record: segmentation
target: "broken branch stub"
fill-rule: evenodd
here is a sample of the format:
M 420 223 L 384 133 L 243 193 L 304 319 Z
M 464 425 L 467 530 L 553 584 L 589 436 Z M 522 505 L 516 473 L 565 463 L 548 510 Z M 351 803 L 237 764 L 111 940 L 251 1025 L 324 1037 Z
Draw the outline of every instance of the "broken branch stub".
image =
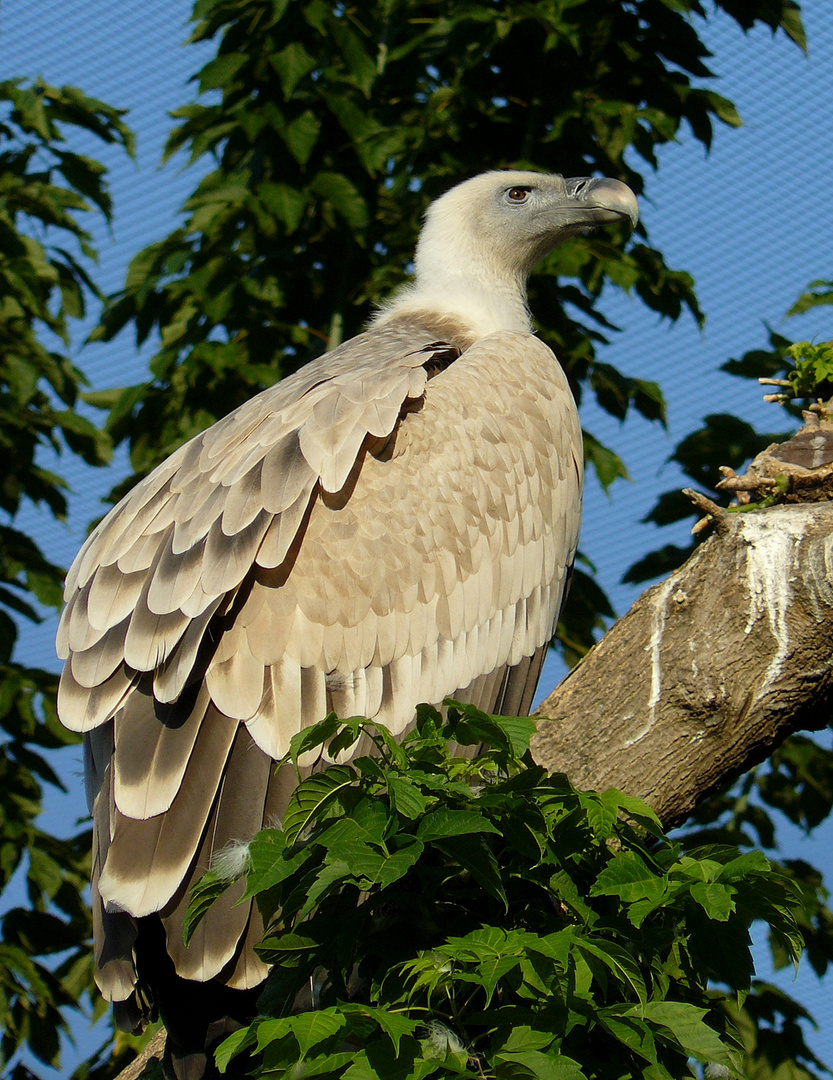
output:
M 804 426 L 788 440 L 772 444 L 756 456 L 742 476 L 737 476 L 731 468 L 720 468 L 724 478 L 716 485 L 718 490 L 734 493 L 741 504 L 773 496 L 777 490 L 779 502 L 817 502 L 833 498 L 833 423 L 830 419 L 831 403 L 820 404 L 803 413 Z
M 647 800 L 668 827 L 681 822 L 698 802 L 765 757 L 792 732 L 826 725 L 833 703 L 833 504 L 780 505 L 752 513 L 730 515 L 720 534 L 712 535 L 678 571 L 642 595 L 628 612 L 541 705 L 535 714 L 544 718 L 533 741 L 533 756 L 549 769 L 566 772 L 577 786 L 600 789 L 614 787 Z

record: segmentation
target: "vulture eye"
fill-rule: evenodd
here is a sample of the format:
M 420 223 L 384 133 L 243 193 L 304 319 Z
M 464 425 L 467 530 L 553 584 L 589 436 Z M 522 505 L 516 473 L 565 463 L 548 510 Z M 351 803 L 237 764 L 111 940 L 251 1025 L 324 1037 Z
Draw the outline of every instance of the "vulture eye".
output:
M 507 196 L 510 202 L 517 203 L 522 203 L 526 201 L 531 191 L 531 187 L 521 186 L 515 186 L 507 190 Z

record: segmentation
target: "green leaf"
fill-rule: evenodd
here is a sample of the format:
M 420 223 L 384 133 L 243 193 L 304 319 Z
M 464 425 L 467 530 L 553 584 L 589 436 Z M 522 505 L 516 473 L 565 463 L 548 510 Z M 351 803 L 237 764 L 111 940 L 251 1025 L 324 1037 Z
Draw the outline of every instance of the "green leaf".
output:
M 342 722 L 333 712 L 322 720 L 308 727 L 302 729 L 291 737 L 287 757 L 297 764 L 299 758 L 304 754 L 323 745 L 341 729 Z
M 329 28 L 347 66 L 346 80 L 359 88 L 365 96 L 369 97 L 370 91 L 377 74 L 377 65 L 367 53 L 358 35 L 351 30 L 346 19 L 335 19 L 330 21 Z
M 233 81 L 236 75 L 247 61 L 247 56 L 242 53 L 226 53 L 213 59 L 203 66 L 198 75 L 199 87 L 201 93 L 211 90 L 226 88 Z
M 302 43 L 297 41 L 290 43 L 282 50 L 274 56 L 270 58 L 270 62 L 280 78 L 285 101 L 289 99 L 300 81 L 308 74 L 314 70 L 317 65 L 316 59 L 309 54 Z
M 647 991 L 644 980 L 638 966 L 631 955 L 619 945 L 597 938 L 593 941 L 577 935 L 574 939 L 574 946 L 583 952 L 585 956 L 601 962 L 620 982 L 631 989 L 642 1003 L 647 1000 Z
M 715 113 L 722 122 L 732 127 L 738 127 L 742 126 L 742 120 L 736 108 L 732 102 L 713 91 L 708 91 L 709 102 Z
M 513 755 L 520 759 L 529 748 L 532 738 L 538 729 L 538 723 L 533 717 L 499 717 L 500 726 L 509 738 Z
M 355 185 L 343 174 L 332 172 L 319 172 L 310 184 L 310 190 L 324 199 L 337 211 L 354 230 L 362 230 L 367 226 L 369 218 L 367 204 L 358 191 Z
M 248 1027 L 244 1027 L 234 1032 L 220 1043 L 214 1053 L 216 1063 L 221 1073 L 225 1073 L 231 1060 L 240 1053 L 254 1046 L 257 1040 L 256 1027 L 253 1025 Z
M 585 1075 L 578 1063 L 572 1058 L 558 1054 L 547 1054 L 532 1049 L 509 1053 L 501 1052 L 497 1059 L 521 1068 L 521 1072 L 511 1074 L 516 1076 L 527 1074 L 536 1080 L 585 1080 Z M 504 1071 L 500 1071 L 497 1076 L 509 1075 Z
M 618 852 L 599 874 L 590 891 L 590 895 L 616 895 L 626 902 L 644 899 L 655 901 L 660 899 L 667 891 L 667 884 L 664 878 L 658 875 L 633 851 Z
M 553 1032 L 534 1029 L 526 1025 L 517 1025 L 510 1029 L 504 1042 L 500 1044 L 500 1054 L 513 1053 L 528 1050 L 542 1050 L 551 1046 L 555 1040 L 555 1036 Z
M 266 891 L 290 877 L 312 857 L 312 852 L 306 849 L 288 853 L 285 835 L 280 830 L 266 829 L 258 833 L 249 844 L 248 853 L 250 867 L 246 880 L 246 886 L 243 896 L 247 898 Z
M 500 834 L 500 830 L 478 812 L 465 810 L 438 810 L 423 818 L 417 829 L 416 838 L 425 844 L 444 838 L 479 833 Z
M 833 282 L 825 280 L 815 280 L 810 283 L 805 292 L 801 294 L 796 301 L 787 312 L 788 317 L 802 314 L 818 306 L 833 304 Z
M 213 904 L 229 887 L 233 883 L 226 877 L 222 877 L 215 871 L 210 870 L 197 881 L 191 889 L 187 910 L 183 920 L 183 940 L 185 945 L 189 944 L 197 927 Z
M 355 1054 L 353 1064 L 342 1074 L 343 1080 L 378 1080 L 383 1077 L 387 1080 L 421 1080 L 437 1071 L 439 1063 L 422 1060 L 418 1055 L 419 1045 L 413 1037 L 407 1036 L 401 1039 L 399 1051 L 395 1052 L 389 1040 L 385 1039 L 375 1039 L 367 1043 L 365 1047 Z
M 735 910 L 734 897 L 736 893 L 735 888 L 718 883 L 697 882 L 691 887 L 690 894 L 703 909 L 708 917 L 715 920 L 725 922 Z
M 415 842 L 385 857 L 374 874 L 365 873 L 365 877 L 382 888 L 386 888 L 403 877 L 413 867 L 423 854 L 424 845 L 418 841 Z
M 306 110 L 288 125 L 283 135 L 285 143 L 298 164 L 302 166 L 307 163 L 318 140 L 320 128 L 320 122 L 310 110 Z
M 720 868 L 717 874 L 717 880 L 724 882 L 732 882 L 756 874 L 768 874 L 772 872 L 773 867 L 762 851 L 757 850 L 744 853 L 732 859 Z
M 737 1067 L 737 1055 L 723 1043 L 716 1031 L 705 1023 L 703 1018 L 707 1015 L 707 1010 L 685 1002 L 663 1001 L 651 1001 L 642 1007 L 641 1014 L 645 1019 L 667 1030 L 685 1053 L 702 1062 L 712 1062 L 732 1067 Z
M 345 1027 L 346 1018 L 334 1009 L 303 1013 L 298 1016 L 289 1018 L 291 1030 L 297 1040 L 302 1060 L 308 1054 L 312 1047 L 337 1034 Z
M 419 1021 L 388 1009 L 362 1005 L 342 1006 L 342 1010 L 368 1017 L 374 1020 L 389 1039 L 395 1054 L 399 1055 L 400 1042 L 403 1037 L 412 1035 L 419 1025 Z
M 388 774 L 386 778 L 387 787 L 391 800 L 392 808 L 410 820 L 414 820 L 420 817 L 426 810 L 428 806 L 428 801 L 412 780 L 396 775 Z
M 639 826 L 655 837 L 660 838 L 664 835 L 661 822 L 656 814 L 646 803 L 641 800 L 615 789 L 609 789 L 601 794 L 603 803 L 615 809 L 617 813 L 623 813 Z
M 652 1063 L 656 1062 L 657 1052 L 654 1037 L 637 1010 L 623 1010 L 620 1006 L 605 1008 L 596 1011 L 596 1017 L 603 1027 L 616 1039 L 644 1060 Z
M 263 181 L 259 187 L 258 194 L 270 212 L 285 224 L 287 233 L 291 234 L 298 228 L 305 210 L 308 205 L 308 199 L 305 193 L 286 184 Z
M 442 851 L 449 855 L 474 877 L 487 893 L 496 899 L 505 907 L 508 905 L 499 867 L 494 854 L 481 838 L 474 840 L 466 840 L 460 835 L 453 835 L 436 842 Z
M 285 967 L 294 966 L 299 960 L 303 960 L 320 948 L 321 944 L 317 939 L 287 931 L 282 931 L 276 934 L 270 934 L 256 947 L 259 956 L 267 962 Z
M 584 431 L 583 436 L 585 464 L 593 468 L 603 488 L 607 490 L 616 479 L 631 479 L 623 462 L 616 453 L 604 446 L 589 432 Z

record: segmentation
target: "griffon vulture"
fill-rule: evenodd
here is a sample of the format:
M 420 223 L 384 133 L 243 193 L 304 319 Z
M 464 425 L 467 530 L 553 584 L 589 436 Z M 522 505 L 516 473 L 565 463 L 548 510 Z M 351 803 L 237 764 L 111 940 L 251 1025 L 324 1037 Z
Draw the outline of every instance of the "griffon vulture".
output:
M 637 217 L 636 199 L 621 181 L 495 170 L 455 186 L 429 208 L 416 252 L 414 282 L 384 307 L 365 331 L 254 398 L 183 446 L 131 491 L 91 534 L 69 571 L 57 647 L 65 663 L 59 691 L 59 712 L 66 727 L 85 733 L 86 788 L 94 816 L 92 888 L 97 982 L 123 1027 L 136 1028 L 155 1001 L 166 1024 L 177 1076 L 202 1076 L 208 1012 L 245 1013 L 268 971 L 251 949 L 263 931 L 255 909 L 235 905 L 236 888 L 215 904 L 186 949 L 180 926 L 190 887 L 222 850 L 282 816 L 294 774 L 274 767 L 295 731 L 334 712 L 377 719 L 399 734 L 411 724 L 418 701 L 440 703 L 449 695 L 510 716 L 528 710 L 561 603 L 579 535 L 583 449 L 576 409 L 564 374 L 551 350 L 532 333 L 524 283 L 532 267 L 562 239 L 595 226 Z

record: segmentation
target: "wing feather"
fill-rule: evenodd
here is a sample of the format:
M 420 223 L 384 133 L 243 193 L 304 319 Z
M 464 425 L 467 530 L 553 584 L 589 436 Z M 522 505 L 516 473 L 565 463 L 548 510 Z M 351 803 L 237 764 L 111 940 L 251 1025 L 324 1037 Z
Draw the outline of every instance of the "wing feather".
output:
M 205 546 L 205 541 L 196 544 L 184 552 L 177 554 L 173 553 L 173 536 L 162 548 L 148 588 L 146 602 L 149 609 L 161 616 L 182 609 L 182 605 L 193 593 L 201 578 Z M 145 576 L 137 574 L 132 577 L 138 578 Z
M 115 716 L 114 783 L 114 801 L 119 812 L 127 818 L 144 819 L 158 816 L 169 809 L 179 791 L 209 704 L 209 696 L 205 687 L 201 687 L 190 708 L 183 707 L 166 723 L 164 714 L 160 717 L 149 694 L 137 692 Z
M 236 589 L 253 565 L 256 553 L 272 520 L 270 515 L 262 510 L 252 521 L 239 532 L 230 537 L 224 532 L 221 518 L 216 518 L 212 524 L 206 541 L 201 580 L 204 591 L 209 594 L 221 595 Z
M 136 671 L 152 671 L 167 659 L 184 633 L 190 621 L 189 616 L 178 610 L 164 615 L 159 615 L 149 610 L 143 596 L 126 624 L 126 633 L 116 633 L 124 627 L 124 623 L 110 631 L 107 640 L 112 639 L 111 652 L 116 653 L 115 659 L 118 663 L 122 660 Z M 73 661 L 73 672 L 78 677 Z
M 255 954 L 254 947 L 263 937 L 264 927 L 256 906 L 251 904 L 249 922 L 233 965 L 225 977 L 226 984 L 235 989 L 249 989 L 262 983 L 269 970 Z M 282 820 L 290 797 L 296 785 L 295 769 L 285 766 L 272 772 L 269 784 L 264 815 L 264 824 L 268 827 L 277 827 Z M 308 775 L 308 769 L 301 765 L 299 770 L 302 777 Z
M 143 572 L 124 574 L 114 564 L 100 566 L 95 572 L 89 583 L 89 592 L 87 597 L 86 612 L 90 625 L 97 630 L 105 630 L 121 622 L 132 610 L 142 592 L 145 576 Z
M 66 658 L 74 651 L 82 651 L 94 645 L 103 636 L 103 632 L 91 626 L 87 617 L 87 600 L 89 595 L 90 581 L 75 593 L 63 611 L 58 635 L 57 646 L 62 651 L 58 654 Z
M 211 907 L 197 928 L 187 947 L 183 942 L 181 928 L 189 898 L 190 885 L 215 863 L 216 857 L 233 845 L 247 842 L 263 827 L 268 787 L 274 762 L 254 745 L 245 727 L 239 725 L 213 810 L 195 862 L 172 904 L 166 908 L 162 921 L 167 932 L 168 952 L 182 978 L 206 981 L 216 976 L 234 956 L 247 929 L 251 902 L 239 905 L 245 882 L 241 879 L 228 889 Z
M 172 805 L 167 812 L 147 819 L 132 819 L 115 810 L 114 833 L 99 881 L 99 888 L 105 903 L 139 917 L 158 911 L 167 904 L 179 887 L 195 855 L 202 838 L 238 725 L 238 720 L 224 716 L 210 704 L 198 733 L 191 760 Z
M 217 597 L 203 612 L 190 620 L 182 636 L 165 661 L 156 668 L 153 675 L 153 696 L 159 701 L 167 704 L 177 701 L 189 683 L 193 681 L 197 658 L 203 646 L 207 627 L 217 611 L 224 602 L 223 597 Z
M 122 663 L 125 655 L 125 638 L 131 622 L 129 617 L 107 631 L 91 646 L 81 651 L 72 651 L 69 661 L 69 667 L 75 680 L 82 686 L 93 688 L 107 681 Z
M 144 534 L 168 499 L 167 485 L 174 467 L 175 454 L 157 470 L 138 484 L 126 499 L 115 508 L 96 528 L 84 544 L 69 571 L 65 588 L 66 597 L 85 584 L 100 565 L 113 563 L 117 560 L 121 543 L 127 534 L 133 539 Z
M 218 484 L 210 489 L 210 494 L 195 511 L 193 505 L 188 505 L 184 498 L 184 493 L 178 497 L 177 504 L 183 504 L 181 516 L 177 517 L 173 545 L 173 552 L 178 553 L 186 550 L 208 535 L 215 520 L 221 518 L 229 490 Z
M 111 770 L 107 768 L 97 800 L 96 813 L 93 831 L 91 879 L 91 905 L 93 929 L 97 946 L 94 973 L 96 983 L 107 1001 L 123 1002 L 132 995 L 137 981 L 134 955 L 137 927 L 135 920 L 125 912 L 109 912 L 101 896 L 98 885 L 101 869 L 109 848 L 111 831 L 110 822 L 113 811 L 112 794 L 110 783 Z
M 90 731 L 111 718 L 132 691 L 139 680 L 139 675 L 121 666 L 107 679 L 91 688 L 83 686 L 73 677 L 71 666 L 68 662 L 64 667 L 59 682 L 57 700 L 57 707 L 63 724 L 71 730 L 79 732 Z
M 107 551 L 103 556 L 102 561 L 105 565 L 115 564 L 120 572 L 124 574 L 143 573 L 150 568 L 157 556 L 160 546 L 160 538 L 157 530 L 152 532 L 140 533 L 130 544 L 126 541 L 114 552 Z
M 244 629 L 234 626 L 224 634 L 217 652 L 208 665 L 205 681 L 212 700 L 217 708 L 228 716 L 232 716 L 244 721 L 253 717 L 260 707 L 263 695 L 264 677 L 264 667 L 249 648 Z
M 280 759 L 287 752 L 290 738 L 301 728 L 302 668 L 292 658 L 285 658 L 265 669 L 265 692 L 258 707 L 247 721 L 247 726 L 253 739 L 261 749 L 275 759 Z M 321 719 L 326 714 L 322 712 L 316 719 Z M 324 676 L 321 672 L 319 676 L 323 684 Z
M 255 904 L 250 904 L 248 923 L 244 935 L 242 935 L 234 962 L 224 974 L 224 983 L 234 990 L 247 990 L 259 986 L 268 976 L 270 969 L 255 953 L 254 948 L 264 937 L 265 929 L 259 912 Z
M 261 478 L 261 489 L 264 509 L 272 514 L 279 515 L 299 501 L 304 495 L 310 491 L 317 477 L 315 472 L 301 451 L 298 430 L 292 430 L 271 447 L 263 459 Z
M 261 482 L 263 460 L 260 456 L 251 468 L 231 485 L 227 484 L 228 494 L 222 514 L 222 531 L 227 536 L 232 537 L 248 527 L 262 511 L 263 501 Z
M 83 741 L 85 791 L 88 810 L 92 813 L 97 796 L 103 785 L 114 750 L 114 724 L 109 722 L 86 734 Z
M 257 564 L 261 567 L 271 569 L 280 566 L 287 557 L 293 544 L 297 539 L 302 522 L 310 506 L 310 496 L 312 489 L 312 481 L 308 488 L 303 490 L 295 501 L 285 510 L 273 518 L 266 532 L 262 543 L 256 555 Z

